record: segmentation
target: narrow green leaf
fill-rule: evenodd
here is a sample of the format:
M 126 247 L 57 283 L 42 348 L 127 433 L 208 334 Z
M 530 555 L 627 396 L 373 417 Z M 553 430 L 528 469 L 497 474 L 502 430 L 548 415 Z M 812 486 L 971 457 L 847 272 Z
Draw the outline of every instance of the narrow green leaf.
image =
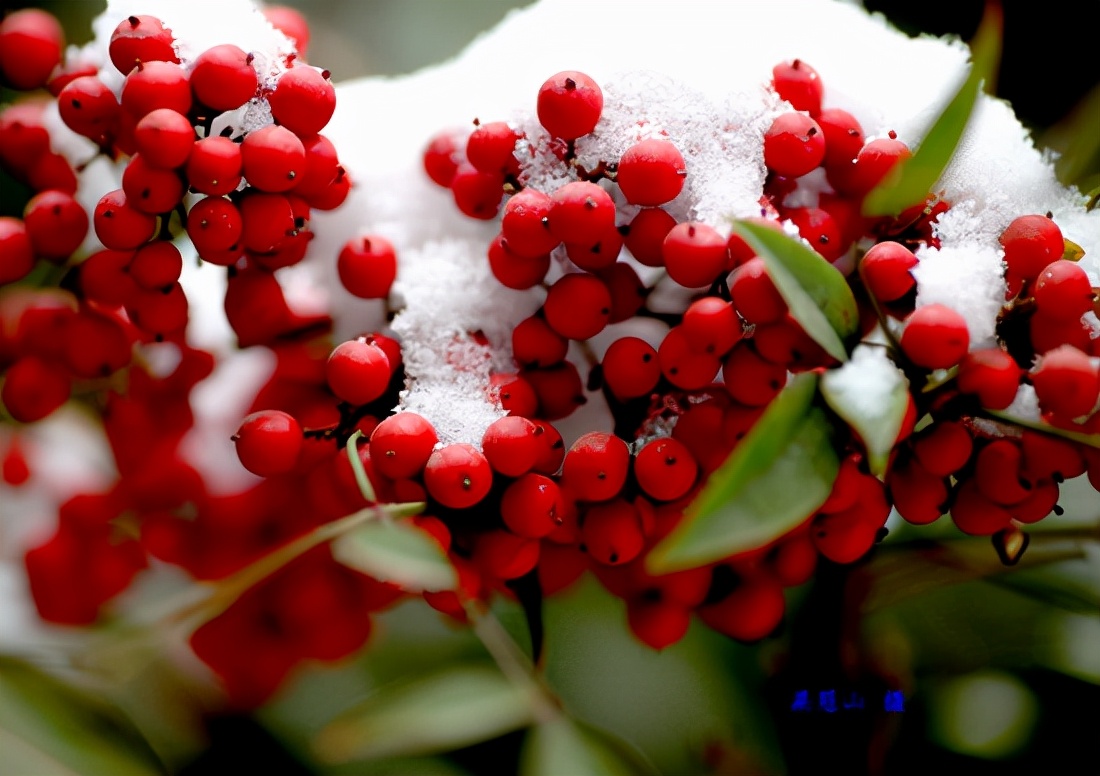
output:
M 391 582 L 411 592 L 447 590 L 457 587 L 457 575 L 441 546 L 426 533 L 407 521 L 401 520 L 381 520 L 363 524 L 333 542 L 332 549 L 334 557 L 340 562 L 385 582 Z
M 923 203 L 949 165 L 960 142 L 980 93 L 983 81 L 991 84 L 999 65 L 1003 23 L 1003 13 L 998 2 L 988 1 L 982 22 L 971 43 L 971 67 L 968 77 L 933 124 L 911 157 L 898 163 L 863 201 L 864 216 L 896 216 L 906 209 Z
M 123 722 L 123 717 L 102 701 L 63 683 L 28 664 L 0 657 L 0 772 L 49 776 L 108 774 L 123 776 L 149 776 L 166 772 L 155 756 L 138 734 Z
M 817 389 L 817 378 L 809 373 L 797 377 L 773 402 L 719 470 L 713 473 L 699 497 L 692 503 L 679 524 L 646 558 L 650 573 L 664 573 L 703 565 L 767 544 L 805 521 L 828 497 L 839 468 L 839 458 L 834 450 L 825 411 L 811 405 Z
M 349 438 L 346 444 L 346 452 L 357 484 L 361 494 L 365 500 L 372 503 L 377 501 L 377 497 L 358 453 L 358 440 L 363 436 L 361 431 L 356 430 Z
M 624 743 L 580 722 L 563 716 L 540 724 L 529 731 L 521 754 L 520 771 L 521 776 L 601 776 L 638 776 L 655 773 L 652 767 Z
M 769 275 L 787 304 L 791 313 L 811 338 L 833 357 L 843 362 L 848 356 L 844 341 L 858 330 L 859 312 L 854 296 L 843 274 L 822 256 L 810 248 L 800 239 L 789 236 L 777 230 L 747 221 L 735 221 L 732 228 L 733 232 L 745 240 L 764 261 Z
M 1087 434 L 1057 427 L 1041 421 L 1023 418 L 998 410 L 983 409 L 983 413 L 998 420 L 1018 426 L 1076 442 L 1095 448 L 1100 448 L 1100 433 Z
M 826 370 L 820 381 L 820 391 L 828 405 L 851 426 L 864 442 L 872 475 L 882 476 L 885 472 L 889 456 L 899 433 L 909 402 L 908 380 L 887 356 L 884 348 L 860 347 L 854 351 L 852 360 L 837 369 Z
M 441 753 L 480 742 L 529 725 L 534 721 L 529 691 L 513 684 L 493 665 L 475 664 L 449 668 L 408 684 L 384 687 L 360 705 L 342 714 L 322 729 L 313 741 L 313 748 L 319 759 L 329 764 L 385 757 Z

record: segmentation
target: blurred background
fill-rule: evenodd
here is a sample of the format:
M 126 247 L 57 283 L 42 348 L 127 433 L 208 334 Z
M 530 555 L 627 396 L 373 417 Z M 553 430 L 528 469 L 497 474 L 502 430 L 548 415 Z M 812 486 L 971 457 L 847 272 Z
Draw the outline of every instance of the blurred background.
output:
M 1100 505 L 1087 486 L 1063 519 L 1043 521 L 1021 568 L 1005 576 L 986 540 L 962 539 L 946 525 L 933 530 L 900 530 L 856 568 L 825 567 L 815 582 L 795 591 L 785 632 L 756 646 L 739 646 L 697 624 L 683 642 L 659 654 L 639 646 L 626 629 L 623 605 L 590 580 L 546 603 L 548 678 L 573 714 L 640 747 L 663 774 L 863 773 L 871 761 L 884 773 L 965 772 L 972 775 L 1094 772 L 1100 707 L 1100 569 L 1096 542 Z M 271 704 L 252 714 L 236 714 L 204 707 L 198 721 L 168 709 L 182 697 L 168 677 L 149 677 L 121 686 L 118 702 L 161 757 L 173 756 L 187 774 L 252 772 L 290 774 L 495 774 L 515 772 L 523 731 L 438 755 L 387 754 L 365 763 L 325 764 L 309 748 L 310 737 L 337 713 L 384 684 L 459 663 L 485 661 L 476 639 L 415 602 L 385 615 L 384 634 L 360 660 L 302 671 Z M 1011 102 L 1040 145 L 1062 154 L 1058 169 L 1063 181 L 1088 192 L 1100 186 L 1100 69 L 1096 65 L 1098 0 L 1035 3 L 1006 0 L 1004 50 L 996 94 Z M 289 0 L 310 21 L 312 59 L 324 62 L 336 82 L 367 75 L 396 75 L 445 61 L 515 8 L 530 4 L 513 0 Z M 863 4 L 912 34 L 972 36 L 983 10 L 981 0 L 868 0 Z M 53 12 L 65 23 L 70 43 L 84 42 L 100 1 L 5 2 L 5 10 L 33 5 Z M 18 215 L 30 193 L 16 182 L 0 176 L 0 215 Z M 830 713 L 817 708 L 831 690 L 839 703 L 862 696 L 865 706 Z M 497 614 L 522 641 L 524 634 L 522 612 L 504 605 Z M 885 708 L 886 689 L 904 687 L 901 707 Z M 803 691 L 818 711 L 793 709 Z

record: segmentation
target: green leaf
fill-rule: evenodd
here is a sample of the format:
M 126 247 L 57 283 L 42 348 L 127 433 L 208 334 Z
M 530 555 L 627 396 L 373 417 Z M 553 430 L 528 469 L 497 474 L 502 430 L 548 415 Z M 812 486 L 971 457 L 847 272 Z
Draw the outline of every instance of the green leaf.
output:
M 7 658 L 0 658 L 0 773 L 70 776 L 75 774 L 125 776 L 147 776 L 166 772 L 142 738 L 124 723 L 121 715 L 100 700 L 78 690 L 27 664 Z
M 743 551 L 755 549 L 779 537 L 801 524 L 827 499 L 839 468 L 839 459 L 833 447 L 826 412 L 812 404 L 817 388 L 817 376 L 807 373 L 796 377 L 777 397 L 719 470 L 712 474 L 702 492 L 685 513 L 679 525 L 647 556 L 648 571 L 657 574 L 701 566 Z
M 642 759 L 640 755 L 625 744 L 594 728 L 563 716 L 539 724 L 528 733 L 521 755 L 520 774 L 526 776 L 629 776 L 655 773 L 652 767 Z
M 827 404 L 852 427 L 863 441 L 868 457 L 871 473 L 881 477 L 885 472 L 889 456 L 899 433 L 909 402 L 908 382 L 904 375 L 890 360 L 883 348 L 859 347 L 853 354 L 853 359 L 839 368 L 826 371 L 820 381 L 820 391 Z
M 360 430 L 356 430 L 348 439 L 345 448 L 357 485 L 363 498 L 368 502 L 377 502 L 377 497 L 358 453 L 358 441 L 363 435 Z
M 331 763 L 396 756 L 421 755 L 445 752 L 490 739 L 529 725 L 534 721 L 530 691 L 513 684 L 495 667 L 487 664 L 475 664 L 450 668 L 407 684 L 384 687 L 360 705 L 344 713 L 324 727 L 314 739 L 313 748 L 320 760 Z
M 332 553 L 339 562 L 386 582 L 391 582 L 410 592 L 433 591 L 454 589 L 458 583 L 457 575 L 444 550 L 434 539 L 414 525 L 405 520 L 386 519 L 363 524 L 332 542 Z
M 1019 569 L 1034 568 L 1062 561 L 1085 557 L 1080 539 L 1051 534 L 1032 533 L 1029 547 L 1015 566 L 1007 567 L 1002 564 L 987 537 L 968 537 L 940 542 L 914 542 L 897 545 L 882 545 L 869 562 L 854 571 L 865 580 L 866 589 L 870 591 L 864 602 L 863 613 L 868 614 L 942 587 L 996 576 Z
M 1003 16 L 999 3 L 990 1 L 986 5 L 982 22 L 971 43 L 971 67 L 968 77 L 933 124 L 911 157 L 896 165 L 863 201 L 864 216 L 896 216 L 906 209 L 923 203 L 949 165 L 964 133 L 984 81 L 990 84 L 995 78 L 1000 58 Z
M 1018 426 L 1072 441 L 1095 448 L 1100 448 L 1100 433 L 1087 434 L 1057 427 L 1041 421 L 1023 418 L 998 410 L 983 409 L 983 413 L 998 420 Z
M 831 355 L 843 363 L 848 357 L 844 341 L 858 330 L 859 318 L 858 306 L 843 273 L 802 241 L 777 230 L 747 221 L 735 221 L 731 230 L 743 239 L 763 259 L 769 275 L 788 306 L 790 313 L 812 339 Z

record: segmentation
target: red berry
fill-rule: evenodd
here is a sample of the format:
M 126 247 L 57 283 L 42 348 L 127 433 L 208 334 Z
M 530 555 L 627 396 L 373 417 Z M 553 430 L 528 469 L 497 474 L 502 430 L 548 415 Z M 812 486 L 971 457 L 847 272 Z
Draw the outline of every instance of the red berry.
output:
M 691 613 L 689 609 L 675 602 L 642 598 L 628 602 L 627 608 L 628 624 L 632 633 L 643 643 L 655 650 L 661 650 L 678 642 L 686 635 L 691 623 Z
M 458 165 L 449 185 L 456 205 L 464 215 L 481 220 L 492 220 L 497 214 L 504 194 L 503 190 L 504 180 L 503 175 L 497 172 L 481 172 L 466 161 Z
M 814 117 L 825 136 L 826 151 L 823 163 L 827 168 L 850 164 L 857 156 L 865 141 L 862 128 L 857 119 L 846 111 L 836 108 L 824 109 Z
M 796 59 L 778 64 L 772 68 L 772 85 L 781 98 L 789 102 L 796 111 L 804 111 L 815 117 L 820 113 L 824 87 L 816 70 L 801 60 Z
M 913 252 L 899 242 L 885 241 L 877 244 L 870 248 L 861 260 L 859 270 L 867 290 L 879 301 L 890 302 L 903 298 L 915 285 L 915 280 L 909 271 L 918 264 L 918 259 Z
M 890 171 L 897 163 L 913 156 L 907 145 L 893 137 L 875 139 L 865 144 L 851 164 L 828 169 L 829 181 L 838 192 L 850 196 L 861 197 L 870 192 Z
M 23 215 L 24 228 L 36 255 L 56 263 L 62 263 L 70 257 L 84 241 L 88 227 L 88 217 L 84 209 L 71 194 L 55 190 L 47 190 L 35 195 L 26 204 Z
M 575 71 L 563 71 L 549 78 L 540 88 L 537 100 L 537 113 L 540 124 L 554 137 L 566 140 L 576 139 L 593 131 L 602 112 L 603 96 L 601 89 L 588 75 Z
M 688 222 L 675 225 L 665 237 L 662 247 L 662 254 L 669 277 L 682 286 L 689 288 L 699 288 L 709 286 L 726 270 L 729 254 L 726 239 L 712 227 L 700 222 Z
M 71 388 L 69 379 L 59 367 L 34 355 L 25 355 L 7 368 L 4 381 L 0 389 L 0 400 L 12 418 L 20 422 L 28 423 L 40 420 L 51 414 L 68 400 Z
M 741 404 L 751 406 L 762 406 L 770 402 L 787 383 L 787 370 L 785 366 L 768 362 L 756 353 L 745 341 L 735 346 L 725 359 L 722 366 L 723 381 L 730 396 Z
M 0 23 L 0 76 L 14 89 L 26 91 L 40 88 L 46 85 L 52 71 L 62 60 L 62 53 L 64 46 L 64 32 L 56 17 L 46 11 L 34 8 L 26 8 L 8 13 Z
M 665 378 L 676 387 L 688 391 L 700 390 L 713 383 L 721 367 L 721 362 L 717 355 L 696 350 L 692 345 L 692 341 L 679 325 L 669 330 L 658 347 L 658 363 Z
M 1072 323 L 1077 321 L 1086 313 L 1093 309 L 1095 298 L 1088 275 L 1077 263 L 1067 260 L 1059 259 L 1046 266 L 1039 274 L 1036 280 L 1033 293 L 1037 310 L 1046 317 L 1056 320 Z
M 423 154 L 423 166 L 429 178 L 435 183 L 444 187 L 450 187 L 455 174 L 460 164 L 464 160 L 463 147 L 450 132 L 441 132 L 431 139 Z
M 501 233 L 510 250 L 521 256 L 539 257 L 552 251 L 561 242 L 549 231 L 549 216 L 554 202 L 549 195 L 532 188 L 525 188 L 513 195 L 502 208 Z
M 379 346 L 359 339 L 343 342 L 332 351 L 326 363 L 326 377 L 329 387 L 338 398 L 353 405 L 362 405 L 373 401 L 383 395 L 388 386 L 392 371 L 388 357 Z
M 569 341 L 553 330 L 541 316 L 531 316 L 518 323 L 512 331 L 512 345 L 513 357 L 519 366 L 533 368 L 545 368 L 562 362 L 567 356 Z
M 661 208 L 641 209 L 625 230 L 624 245 L 638 262 L 646 266 L 655 267 L 664 267 L 663 243 L 670 230 L 677 224 L 675 218 Z
M 967 479 L 960 483 L 954 492 L 951 516 L 954 523 L 964 533 L 977 536 L 988 536 L 1006 528 L 1011 523 L 1012 515 L 1005 508 L 990 501 L 982 495 L 973 479 Z
M 681 326 L 693 349 L 719 357 L 729 352 L 742 338 L 742 322 L 732 303 L 715 296 L 706 296 L 692 302 L 684 313 Z
M 792 112 L 777 116 L 764 136 L 764 163 L 772 172 L 787 178 L 796 178 L 805 175 L 820 165 L 825 158 L 826 146 L 825 136 L 817 122 L 804 113 Z
M 252 98 L 257 90 L 258 82 L 252 55 L 232 44 L 222 44 L 207 49 L 197 56 L 192 65 L 190 80 L 191 89 L 197 102 L 217 112 L 236 110 Z
M 134 140 L 137 150 L 151 165 L 164 169 L 173 169 L 184 165 L 192 151 L 195 141 L 194 129 L 186 116 L 172 109 L 157 109 L 142 117 L 134 129 Z
M 800 236 L 810 244 L 812 248 L 828 261 L 835 262 L 845 255 L 850 245 L 845 239 L 840 226 L 829 211 L 822 208 L 792 208 L 783 210 L 783 216 L 792 221 L 798 229 Z
M 240 212 L 232 202 L 220 196 L 210 196 L 198 201 L 188 212 L 186 228 L 188 235 L 199 254 L 205 261 L 212 261 L 219 254 L 237 246 L 235 253 L 228 261 L 213 261 L 215 263 L 227 266 L 233 264 L 243 251 L 238 245 L 243 229 L 243 224 Z
M 165 240 L 158 240 L 149 243 L 139 249 L 130 261 L 127 272 L 141 288 L 148 290 L 159 290 L 170 287 L 178 281 L 182 270 L 182 257 L 180 251 L 172 242 Z
M 304 145 L 295 133 L 283 126 L 269 125 L 246 135 L 241 145 L 241 156 L 244 176 L 250 184 L 263 191 L 276 193 L 290 190 L 296 185 L 299 177 L 304 172 L 306 159 Z
M 180 65 L 171 62 L 157 61 L 141 62 L 127 77 L 123 84 L 119 102 L 123 109 L 133 116 L 142 117 L 155 109 L 166 108 L 185 114 L 190 110 L 192 98 L 187 74 Z
M 127 250 L 136 248 L 151 239 L 156 230 L 157 220 L 156 216 L 145 213 L 133 206 L 122 189 L 117 189 L 102 196 L 94 209 L 93 223 L 97 238 L 105 247 L 114 250 Z
M 372 462 L 380 474 L 394 480 L 417 477 L 423 470 L 438 441 L 436 431 L 430 422 L 421 415 L 410 412 L 401 412 L 381 420 L 370 435 L 370 450 Z
M 59 114 L 67 126 L 75 132 L 96 142 L 105 142 L 114 131 L 120 112 L 120 105 L 113 91 L 94 74 L 73 79 L 59 92 L 57 102 Z
M 233 439 L 239 459 L 244 467 L 258 476 L 271 477 L 290 472 L 296 464 L 303 445 L 302 430 L 297 420 L 287 413 L 277 410 L 264 410 L 245 417 Z
M 912 440 L 913 450 L 917 460 L 923 469 L 932 474 L 942 478 L 954 475 L 966 465 L 973 451 L 973 439 L 969 431 L 961 423 L 953 421 L 942 421 L 933 424 L 919 432 Z
M 555 332 L 569 339 L 584 340 L 594 336 L 604 329 L 609 321 L 611 310 L 611 295 L 605 283 L 596 276 L 585 273 L 570 273 L 562 277 L 551 286 L 547 294 L 543 309 L 547 323 Z
M 892 466 L 886 481 L 894 507 L 904 520 L 915 525 L 925 525 L 934 522 L 947 511 L 948 497 L 948 490 L 944 479 L 929 472 L 915 460 L 911 460 L 901 465 Z
M 487 253 L 487 257 L 492 274 L 501 284 L 510 289 L 521 290 L 532 288 L 543 281 L 550 267 L 551 258 L 549 252 L 532 258 L 515 253 L 504 239 L 502 235 L 498 235 L 490 244 Z
M 33 269 L 35 262 L 35 254 L 23 220 L 4 216 L 0 220 L 0 286 L 20 280 Z
M 554 238 L 567 243 L 595 244 L 610 230 L 615 228 L 616 208 L 611 196 L 597 184 L 585 181 L 575 181 L 559 187 L 552 195 L 553 206 L 549 214 L 549 229 Z
M 367 299 L 383 299 L 388 296 L 397 273 L 397 257 L 392 244 L 386 239 L 374 234 L 349 240 L 338 255 L 337 266 L 338 274 L 342 284 L 348 292 L 357 297 Z
M 763 258 L 754 257 L 737 267 L 730 279 L 729 289 L 733 303 L 742 317 L 751 324 L 763 324 L 781 321 L 787 313 L 787 304 L 769 276 Z
M 619 162 L 615 179 L 627 201 L 633 204 L 645 206 L 661 205 L 674 199 L 682 190 L 687 173 L 683 156 L 671 141 L 659 139 L 647 139 L 634 144 L 624 152 Z
M 149 165 L 141 154 L 133 155 L 122 176 L 122 187 L 127 199 L 137 210 L 152 215 L 169 213 L 182 201 L 185 191 L 185 186 L 180 176 L 173 170 L 166 170 Z
M 492 486 L 492 468 L 483 454 L 471 445 L 464 443 L 453 443 L 434 451 L 429 458 L 424 469 L 424 483 L 431 497 L 444 506 L 455 509 L 464 509 L 475 505 L 487 496 Z
M 634 505 L 620 497 L 587 506 L 582 514 L 581 533 L 582 548 L 593 560 L 606 565 L 619 565 L 628 563 L 640 555 L 645 546 L 645 536 L 640 515 Z
M 240 184 L 243 167 L 242 146 L 224 137 L 213 136 L 200 139 L 193 143 L 186 164 L 186 175 L 191 188 L 201 193 L 216 196 L 228 194 L 236 190 Z
M 656 387 L 661 375 L 657 352 L 648 342 L 636 337 L 621 337 L 609 346 L 602 361 L 603 377 L 604 383 L 616 398 L 624 400 L 648 395 Z
M 498 121 L 478 125 L 467 139 L 466 156 L 468 162 L 480 171 L 515 176 L 520 172 L 519 163 L 514 154 L 515 146 L 523 135 L 512 128 L 506 122 Z
M 482 450 L 494 471 L 509 477 L 520 477 L 533 469 L 541 451 L 541 445 L 536 436 L 537 426 L 527 418 L 510 415 L 498 419 L 489 425 L 483 436 L 481 444 Z
M 286 71 L 279 77 L 274 90 L 268 97 L 273 116 L 278 123 L 303 138 L 314 135 L 326 126 L 335 111 L 336 101 L 335 89 L 328 77 L 328 71 L 322 71 L 308 65 L 298 65 Z
M 538 473 L 525 473 L 505 489 L 501 497 L 500 514 L 506 527 L 515 534 L 530 538 L 543 538 L 553 532 L 563 521 L 563 516 L 566 510 L 564 502 L 565 497 L 557 483 L 548 477 Z
M 625 442 L 613 434 L 606 432 L 589 432 L 578 438 L 565 455 L 562 472 L 563 484 L 579 501 L 605 501 L 618 495 L 625 483 L 630 463 L 630 452 Z
M 134 67 L 143 62 L 158 61 L 179 62 L 173 46 L 174 39 L 170 31 L 164 27 L 161 21 L 155 17 L 147 15 L 129 17 L 118 25 L 112 34 L 109 44 L 109 56 L 116 69 L 124 75 L 129 74 Z
M 1063 345 L 1044 354 L 1029 374 L 1042 410 L 1064 418 L 1074 418 L 1092 413 L 1100 396 L 1100 371 L 1087 354 L 1070 345 Z
M 591 272 L 597 272 L 611 268 L 615 265 L 624 244 L 622 236 L 616 228 L 612 228 L 605 231 L 595 242 L 589 243 L 570 242 L 565 244 L 567 256 L 578 268 Z
M 1016 396 L 1023 371 L 1008 353 L 998 348 L 972 350 L 960 361 L 956 383 L 961 392 L 976 395 L 981 405 L 987 409 L 1002 410 L 1011 405 Z
M 962 315 L 945 305 L 936 303 L 920 307 L 907 318 L 900 342 L 906 357 L 918 366 L 930 369 L 948 368 L 957 364 L 967 353 L 969 346 L 969 332 L 966 322 Z
M 307 20 L 298 10 L 290 6 L 280 5 L 264 5 L 261 10 L 265 18 L 275 28 L 288 37 L 294 45 L 299 57 L 305 57 L 310 38 L 310 32 Z
M 684 444 L 674 438 L 652 439 L 635 456 L 634 467 L 639 486 L 650 497 L 659 501 L 673 501 L 687 494 L 696 483 L 698 467 L 694 458 Z
M 1008 267 L 1008 272 L 1025 280 L 1035 279 L 1042 270 L 1052 262 L 1062 258 L 1065 248 L 1064 238 L 1060 229 L 1050 218 L 1042 215 L 1024 215 L 1013 220 L 1000 235 L 999 241 L 1004 250 L 1004 260 Z

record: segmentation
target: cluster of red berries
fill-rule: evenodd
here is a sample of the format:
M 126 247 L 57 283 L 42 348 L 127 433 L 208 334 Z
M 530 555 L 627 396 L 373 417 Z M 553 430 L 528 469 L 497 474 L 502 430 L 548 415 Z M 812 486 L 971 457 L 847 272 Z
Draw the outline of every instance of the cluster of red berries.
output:
M 345 422 L 369 432 L 365 412 L 352 420 L 340 401 L 367 402 L 351 342 L 339 348 L 331 372 L 335 395 L 325 381 L 329 316 L 302 316 L 290 308 L 275 271 L 299 262 L 307 252 L 310 209 L 332 210 L 344 201 L 351 185 L 332 144 L 321 132 L 335 109 L 335 91 L 326 73 L 304 63 L 309 30 L 290 8 L 268 7 L 264 14 L 297 45 L 273 75 L 252 54 L 227 43 L 180 62 L 171 30 L 153 16 L 132 16 L 118 25 L 108 46 L 111 63 L 124 77 L 120 91 L 110 88 L 94 66 L 62 61 L 62 30 L 53 16 L 39 10 L 14 11 L 0 25 L 0 77 L 21 90 L 49 90 L 68 129 L 94 142 L 95 154 L 124 164 L 120 188 L 103 194 L 90 215 L 76 199 L 79 171 L 55 148 L 46 113 L 49 101 L 35 94 L 0 111 L 0 166 L 34 192 L 21 218 L 0 217 L 0 398 L 6 415 L 23 424 L 45 419 L 74 395 L 98 408 L 119 476 L 100 491 L 78 494 L 60 505 L 54 533 L 25 554 L 31 593 L 43 619 L 69 625 L 89 625 L 152 559 L 182 567 L 197 579 L 222 579 L 298 535 L 365 506 L 345 456 L 338 455 L 333 433 Z M 371 628 L 367 613 L 401 597 L 401 591 L 336 563 L 324 547 L 292 563 L 195 633 L 194 649 L 224 680 L 233 699 L 248 706 L 263 702 L 301 660 L 340 658 L 361 647 Z M 225 313 L 240 347 L 267 345 L 276 355 L 276 371 L 254 400 L 252 418 L 298 416 L 315 432 L 304 436 L 296 424 L 290 452 L 273 440 L 271 421 L 246 421 L 237 440 L 245 467 L 270 479 L 235 495 L 215 494 L 187 458 L 184 439 L 194 428 L 191 391 L 215 369 L 216 356 L 187 344 L 189 303 L 180 282 L 188 242 L 203 262 L 227 267 Z M 381 240 L 339 259 L 352 292 L 380 296 L 393 280 L 379 280 L 373 267 L 384 246 Z M 397 343 L 381 335 L 371 340 L 370 353 L 384 340 L 386 353 L 377 360 L 385 373 L 371 410 L 381 418 L 393 407 L 403 377 Z M 4 436 L 3 481 L 14 488 L 34 482 L 20 429 Z M 250 129 L 249 109 L 270 108 L 272 120 Z M 82 250 L 91 229 L 101 249 Z M 168 367 L 150 348 L 168 348 Z
M 531 138 L 505 121 L 477 123 L 466 136 L 441 132 L 423 152 L 424 170 L 466 216 L 501 224 L 485 253 L 493 275 L 504 287 L 541 294 L 541 308 L 512 331 L 513 370 L 493 372 L 484 391 L 501 412 L 476 444 L 447 442 L 421 414 L 394 409 L 406 384 L 401 342 L 379 331 L 332 345 L 327 315 L 300 316 L 288 304 L 275 272 L 303 260 L 309 243 L 310 210 L 337 208 L 352 186 L 323 130 L 336 105 L 328 74 L 302 62 L 309 29 L 285 9 L 267 8 L 268 19 L 296 42 L 298 52 L 269 77 L 249 53 L 226 43 L 181 64 L 171 31 L 153 16 L 130 16 L 113 33 L 109 58 L 125 79 L 118 95 L 89 66 L 62 62 L 60 27 L 38 10 L 11 13 L 0 26 L 0 74 L 12 87 L 50 90 L 66 125 L 111 159 L 127 161 L 120 188 L 103 195 L 90 215 L 76 200 L 77 171 L 52 147 L 42 101 L 31 99 L 0 111 L 0 165 L 36 191 L 21 219 L 0 219 L 0 396 L 7 414 L 23 423 L 44 419 L 77 392 L 99 406 L 119 477 L 103 492 L 79 494 L 61 506 L 56 533 L 25 556 L 32 593 L 45 620 L 88 625 L 153 557 L 204 580 L 221 579 L 310 530 L 377 503 L 425 502 L 413 523 L 440 545 L 458 572 L 459 590 L 422 593 L 429 606 L 464 621 L 466 599 L 513 594 L 518 579 L 537 579 L 544 595 L 561 590 L 588 571 L 625 602 L 630 628 L 645 643 L 661 649 L 683 638 L 694 616 L 732 638 L 753 642 L 775 631 L 785 615 L 784 588 L 807 582 L 820 561 L 857 562 L 879 539 L 893 507 L 912 523 L 929 523 L 947 513 L 966 534 L 997 535 L 1056 512 L 1060 482 L 1086 473 L 1100 490 L 1100 457 L 1095 448 L 989 421 L 984 412 L 1005 410 L 1032 386 L 1047 425 L 1085 432 L 1100 431 L 1100 342 L 1082 319 L 1097 303 L 1084 271 L 1063 257 L 1067 243 L 1050 217 L 1022 215 L 1001 236 L 1009 292 L 998 326 L 999 348 L 972 350 L 964 316 L 941 304 L 917 304 L 918 249 L 939 247 L 935 223 L 951 205 L 935 197 L 895 218 L 865 218 L 862 200 L 910 150 L 896 136 L 868 139 L 854 115 L 823 106 L 824 86 L 812 66 L 797 60 L 776 65 L 770 86 L 791 108 L 777 115 L 759 141 L 767 176 L 756 223 L 781 231 L 788 220 L 823 259 L 847 272 L 868 332 L 879 325 L 897 333 L 890 354 L 914 387 L 884 480 L 872 475 L 858 434 L 836 424 L 841 467 L 827 500 L 799 526 L 761 548 L 662 576 L 647 570 L 646 557 L 680 522 L 695 497 L 796 373 L 839 366 L 800 324 L 752 247 L 714 222 L 676 219 L 669 205 L 684 195 L 694 155 L 671 134 L 656 132 L 586 170 L 578 162 L 575 143 L 600 125 L 605 94 L 590 76 L 573 70 L 553 75 L 538 91 L 535 108 L 543 133 Z M 242 705 L 260 704 L 303 659 L 338 659 L 360 648 L 371 632 L 370 614 L 405 597 L 401 589 L 340 565 L 324 546 L 291 561 L 197 630 L 190 643 Z M 213 371 L 216 358 L 187 344 L 188 301 L 181 285 L 183 232 L 205 263 L 227 267 L 226 314 L 240 347 L 268 347 L 276 364 L 233 438 L 242 466 L 263 480 L 239 494 L 218 494 L 186 460 L 183 438 L 194 428 L 190 391 Z M 349 238 L 337 258 L 338 277 L 351 295 L 386 299 L 398 272 L 394 246 L 373 233 Z M 614 430 L 583 433 L 568 446 L 555 425 L 586 401 L 585 390 L 601 390 L 613 417 Z M 544 192 L 530 182 L 523 161 L 549 152 L 564 183 Z M 4 482 L 19 487 L 33 478 L 16 435 L 2 453 Z M 597 349 L 591 342 L 611 325 L 644 318 L 663 326 L 659 336 L 620 335 Z M 679 310 L 650 310 L 651 275 L 662 274 L 687 300 Z M 135 356 L 160 342 L 174 349 L 175 365 L 165 371 Z M 344 446 L 358 432 L 357 455 L 375 496 L 364 494 Z M 245 114 L 263 103 L 274 121 L 252 129 Z M 951 370 L 935 392 L 918 390 L 936 370 Z M 79 253 L 91 228 L 104 249 Z
M 934 370 L 957 369 L 957 377 L 931 399 L 914 391 L 884 481 L 870 475 L 858 434 L 841 443 L 845 456 L 831 495 L 797 530 L 758 551 L 732 557 L 708 567 L 656 578 L 645 571 L 644 557 L 676 523 L 698 489 L 721 464 L 793 373 L 838 365 L 796 322 L 758 255 L 738 236 L 725 237 L 713 223 L 678 222 L 665 207 L 680 195 L 691 169 L 675 139 L 664 134 L 640 140 L 589 170 L 577 164 L 573 141 L 597 129 L 604 99 L 599 86 L 585 73 L 566 71 L 547 79 L 537 95 L 537 116 L 547 136 L 528 137 L 505 122 L 477 123 L 465 140 L 452 132 L 438 134 L 424 151 L 424 168 L 434 182 L 451 190 L 458 210 L 475 219 L 500 218 L 500 233 L 487 248 L 489 268 L 504 287 L 546 290 L 541 309 L 515 327 L 511 345 L 518 373 L 509 376 L 505 418 L 531 451 L 521 458 L 517 440 L 495 462 L 496 429 L 483 440 L 481 458 L 467 450 L 460 478 L 470 500 L 501 517 L 486 539 L 505 527 L 516 546 L 542 538 L 543 561 L 534 547 L 513 554 L 537 570 L 545 590 L 556 590 L 588 567 L 628 604 L 630 626 L 641 639 L 660 648 L 683 636 L 693 610 L 712 627 L 746 641 L 766 636 L 783 618 L 782 587 L 808 580 L 819 555 L 838 563 L 856 562 L 881 538 L 893 505 L 911 522 L 926 523 L 950 512 L 961 531 L 976 535 L 996 534 L 1057 511 L 1058 482 L 1088 472 L 1094 485 L 1100 477 L 1100 458 L 1093 447 L 980 422 L 981 410 L 1005 410 L 1025 382 L 1033 385 L 1047 422 L 1085 432 L 1097 430 L 1100 344 L 1081 317 L 1097 303 L 1084 270 L 1062 257 L 1066 242 L 1049 217 L 1023 215 L 1002 234 L 1010 297 L 999 330 L 1003 347 L 971 352 L 967 323 L 960 313 L 940 303 L 916 306 L 916 248 L 940 246 L 933 225 L 950 204 L 934 198 L 893 218 L 865 218 L 861 201 L 910 150 L 895 135 L 869 140 L 850 112 L 822 106 L 823 82 L 809 64 L 796 60 L 775 66 L 771 85 L 792 109 L 776 117 L 761 140 L 768 175 L 757 222 L 780 230 L 785 220 L 827 261 L 859 267 L 848 278 L 862 304 L 864 335 L 884 317 L 901 322 L 895 359 L 916 387 Z M 615 419 L 615 433 L 586 433 L 567 451 L 559 471 L 540 468 L 538 435 L 581 402 L 583 385 L 602 388 Z M 659 341 L 621 335 L 581 370 L 569 357 L 571 342 L 590 340 L 612 324 L 643 317 L 659 318 L 670 325 Z M 678 314 L 650 312 L 638 269 L 656 267 L 694 296 Z M 546 192 L 526 183 L 521 161 L 535 156 L 547 142 L 570 181 Z M 801 179 L 820 168 L 828 184 L 812 208 L 799 196 Z M 916 421 L 928 413 L 932 422 L 910 438 Z M 432 480 L 426 468 L 422 475 L 433 498 Z

